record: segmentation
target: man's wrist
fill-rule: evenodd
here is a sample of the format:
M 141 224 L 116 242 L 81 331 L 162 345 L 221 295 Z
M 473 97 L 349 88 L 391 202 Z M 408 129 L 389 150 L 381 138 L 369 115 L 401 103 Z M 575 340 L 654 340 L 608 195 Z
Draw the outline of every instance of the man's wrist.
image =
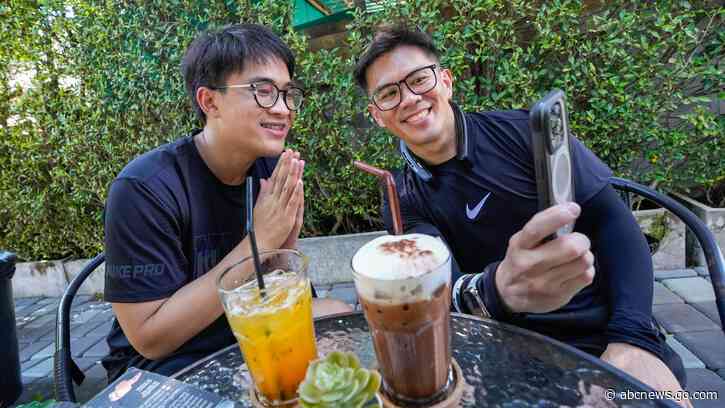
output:
M 269 239 L 265 235 L 258 233 L 260 232 L 255 231 L 255 236 L 256 240 L 257 248 L 259 252 L 280 249 L 280 241 L 277 241 L 276 245 Z M 244 237 L 249 240 L 249 244 L 247 246 L 251 256 L 251 234 Z
M 505 262 L 501 261 L 496 267 L 492 274 L 493 281 L 493 285 L 496 295 L 499 300 L 500 306 L 503 312 L 508 315 L 511 315 L 518 312 L 512 307 L 510 302 L 505 298 L 505 292 L 501 290 L 500 276 L 499 270 Z
M 281 249 L 297 249 L 298 240 L 296 237 L 295 239 L 291 239 L 285 242 L 281 247 Z
M 500 262 L 495 262 L 486 266 L 483 271 L 477 274 L 467 274 L 460 277 L 455 283 L 453 289 L 453 307 L 460 312 L 472 314 L 482 317 L 506 320 L 513 315 L 502 303 L 496 289 L 495 285 L 496 271 Z
M 498 320 L 508 320 L 516 314 L 504 301 L 497 287 L 497 282 L 498 270 L 503 262 L 496 262 L 488 265 L 485 269 L 485 276 L 480 285 L 485 295 L 484 298 L 488 309 L 492 316 Z
M 478 283 L 485 272 L 475 274 L 465 274 L 457 279 L 452 289 L 452 302 L 454 307 L 458 312 L 475 315 L 481 317 L 490 318 L 491 316 L 486 307 L 482 297 L 482 293 L 478 291 Z
M 486 318 L 492 318 L 491 313 L 489 312 L 484 299 L 484 292 L 480 290 L 481 286 L 478 282 L 483 278 L 485 278 L 486 270 L 475 275 L 471 278 L 463 289 L 463 299 L 464 303 L 470 312 L 475 315 Z
M 453 305 L 457 312 L 462 313 L 470 313 L 470 311 L 464 304 L 462 295 L 464 290 L 468 285 L 471 280 L 474 276 L 473 274 L 464 274 L 456 280 L 453 286 L 452 291 L 452 301 Z

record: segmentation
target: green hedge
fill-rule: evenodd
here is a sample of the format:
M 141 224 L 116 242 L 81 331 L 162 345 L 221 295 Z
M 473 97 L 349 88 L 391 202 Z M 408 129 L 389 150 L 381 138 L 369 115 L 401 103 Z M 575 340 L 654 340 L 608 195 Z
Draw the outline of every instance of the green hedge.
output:
M 0 6 L 0 123 L 0 247 L 16 251 L 25 259 L 90 256 L 102 248 L 102 211 L 109 182 L 131 158 L 155 146 L 173 140 L 197 124 L 185 95 L 178 65 L 186 46 L 199 30 L 240 21 L 265 23 L 284 36 L 299 58 L 298 78 L 307 85 L 309 97 L 295 124 L 290 145 L 300 150 L 308 161 L 305 174 L 307 211 L 304 234 L 313 235 L 362 231 L 380 228 L 380 191 L 375 180 L 352 169 L 351 160 L 361 159 L 386 168 L 400 165 L 391 136 L 370 124 L 364 96 L 355 88 L 351 73 L 352 62 L 379 22 L 407 21 L 431 32 L 445 54 L 442 63 L 455 74 L 455 98 L 467 109 L 485 110 L 527 107 L 548 89 L 559 86 L 570 96 L 572 129 L 619 174 L 668 190 L 709 189 L 723 181 L 725 165 L 724 120 L 708 111 L 707 96 L 723 98 L 723 74 L 716 62 L 723 54 L 725 11 L 714 1 L 603 2 L 585 1 L 410 0 L 373 15 L 357 9 L 349 26 L 346 47 L 309 53 L 306 35 L 292 30 L 292 1 L 233 1 L 159 0 L 133 1 L 89 0 L 12 0 Z M 35 71 L 30 87 L 11 81 L 21 72 Z

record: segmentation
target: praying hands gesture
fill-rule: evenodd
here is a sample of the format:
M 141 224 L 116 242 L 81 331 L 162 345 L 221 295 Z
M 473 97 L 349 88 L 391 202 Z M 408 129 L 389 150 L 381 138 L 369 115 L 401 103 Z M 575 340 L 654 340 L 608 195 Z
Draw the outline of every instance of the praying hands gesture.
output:
M 292 249 L 296 247 L 298 237 L 302 226 L 304 213 L 304 188 L 302 178 L 305 162 L 301 160 L 299 152 L 288 149 L 282 153 L 270 179 L 260 179 L 260 191 L 254 210 L 254 219 L 256 236 L 260 250 L 268 250 L 281 248 Z

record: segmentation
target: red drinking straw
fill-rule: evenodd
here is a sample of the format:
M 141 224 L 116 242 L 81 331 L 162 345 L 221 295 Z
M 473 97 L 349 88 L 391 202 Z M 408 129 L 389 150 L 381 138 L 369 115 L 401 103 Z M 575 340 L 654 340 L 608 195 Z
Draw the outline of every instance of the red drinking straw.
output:
M 393 223 L 394 235 L 402 235 L 403 231 L 402 220 L 400 212 L 399 199 L 395 182 L 393 177 L 390 172 L 362 162 L 360 161 L 353 161 L 354 166 L 363 171 L 373 175 L 385 182 L 389 205 Z

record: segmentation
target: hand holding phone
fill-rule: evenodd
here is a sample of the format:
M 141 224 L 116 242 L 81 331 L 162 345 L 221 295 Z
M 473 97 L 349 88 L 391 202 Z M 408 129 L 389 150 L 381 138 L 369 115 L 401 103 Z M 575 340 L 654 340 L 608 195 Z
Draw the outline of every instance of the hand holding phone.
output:
M 550 92 L 535 104 L 530 111 L 530 126 L 532 134 L 538 198 L 540 211 L 558 204 L 574 201 L 574 187 L 572 171 L 572 158 L 570 152 L 570 137 L 567 108 L 563 91 L 557 89 Z M 573 223 L 562 226 L 551 238 L 555 238 L 573 231 Z

